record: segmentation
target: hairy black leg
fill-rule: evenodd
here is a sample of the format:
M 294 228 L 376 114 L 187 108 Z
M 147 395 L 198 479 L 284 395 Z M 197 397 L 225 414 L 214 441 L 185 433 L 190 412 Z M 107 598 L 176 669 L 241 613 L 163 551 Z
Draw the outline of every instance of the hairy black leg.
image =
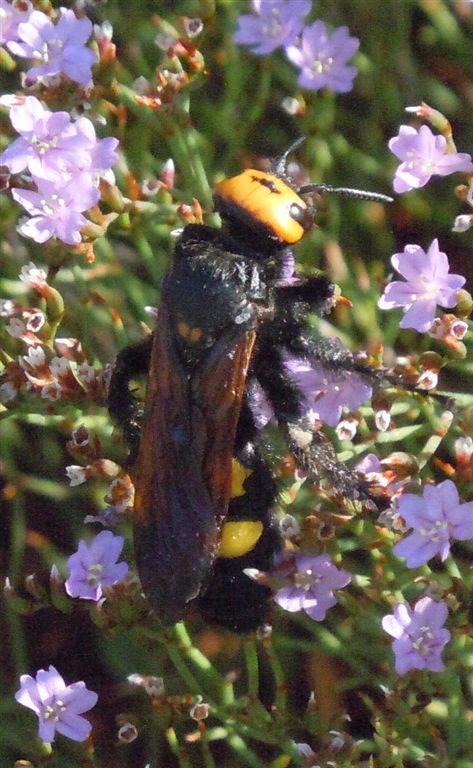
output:
M 110 382 L 108 401 L 109 413 L 121 428 L 130 453 L 129 463 L 133 463 L 136 458 L 138 450 L 141 430 L 142 408 L 129 386 L 131 380 L 146 375 L 149 369 L 152 341 L 151 336 L 138 344 L 124 348 L 117 356 Z
M 322 363 L 326 371 L 332 370 L 337 376 L 354 372 L 362 376 L 364 380 L 374 386 L 388 387 L 392 386 L 418 394 L 422 397 L 429 397 L 438 402 L 441 407 L 454 410 L 455 405 L 451 398 L 440 393 L 419 389 L 416 384 L 405 380 L 400 373 L 386 369 L 370 367 L 361 357 L 355 357 L 342 343 L 337 337 L 327 338 L 317 337 L 312 329 L 307 328 L 307 317 L 310 312 L 319 316 L 327 313 L 333 306 L 333 294 L 334 286 L 324 276 L 308 277 L 298 284 L 278 287 L 276 291 L 276 315 L 268 327 L 267 333 L 273 335 L 288 351 L 299 357 L 306 357 L 314 365 L 318 362 Z
M 258 348 L 252 362 L 251 372 L 259 381 L 270 401 L 276 414 L 280 426 L 284 428 L 289 447 L 293 453 L 299 466 L 315 480 L 326 479 L 337 493 L 348 499 L 370 501 L 371 497 L 359 475 L 337 459 L 332 444 L 321 430 L 317 430 L 303 414 L 302 394 L 290 379 L 285 371 L 282 356 L 279 350 L 273 347 L 269 335 L 267 340 L 260 338 Z

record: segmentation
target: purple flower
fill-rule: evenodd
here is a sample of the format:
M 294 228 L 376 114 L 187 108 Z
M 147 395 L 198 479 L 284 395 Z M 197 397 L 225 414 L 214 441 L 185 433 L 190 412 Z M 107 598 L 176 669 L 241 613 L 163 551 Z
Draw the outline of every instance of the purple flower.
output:
M 305 611 L 309 617 L 317 621 L 322 621 L 328 609 L 335 605 L 337 601 L 332 591 L 344 587 L 352 580 L 350 574 L 333 565 L 328 555 L 324 554 L 318 556 L 301 554 L 296 554 L 293 560 L 293 569 L 290 575 L 291 584 L 278 590 L 274 598 L 275 602 L 285 610 L 292 612 Z
M 115 536 L 109 531 L 101 531 L 92 541 L 89 546 L 83 539 L 79 543 L 78 550 L 68 560 L 69 576 L 65 583 L 66 592 L 72 597 L 76 597 L 98 601 L 102 596 L 103 588 L 114 584 L 124 578 L 128 570 L 128 566 L 125 562 L 117 563 L 118 558 L 123 548 L 124 540 L 122 536 Z
M 111 137 L 104 138 L 97 141 L 94 125 L 87 117 L 81 117 L 75 122 L 74 127 L 78 136 L 87 148 L 87 153 L 76 159 L 76 167 L 94 173 L 99 173 L 109 170 L 117 161 L 117 156 L 116 149 L 119 143 L 118 139 Z
M 19 24 L 17 30 L 19 42 L 9 42 L 9 50 L 15 55 L 32 59 L 39 63 L 28 71 L 28 75 L 31 80 L 62 74 L 66 75 L 72 80 L 84 86 L 90 85 L 92 80 L 91 68 L 97 59 L 96 54 L 85 45 L 92 33 L 92 24 L 87 18 L 78 19 L 73 11 L 61 8 L 60 17 L 56 24 L 45 14 L 40 11 L 33 11 L 27 21 Z
M 6 165 L 12 173 L 19 173 L 27 169 L 35 176 L 56 181 L 61 188 L 80 171 L 86 171 L 94 175 L 110 169 L 117 160 L 116 149 L 119 140 L 111 137 L 97 140 L 94 126 L 88 118 L 82 117 L 73 124 L 67 112 L 51 112 L 45 109 L 39 100 L 31 96 L 25 98 L 23 103 L 13 105 L 10 110 L 10 121 L 20 137 L 11 143 L 0 157 L 0 164 Z
M 279 47 L 287 45 L 293 42 L 302 29 L 304 18 L 311 8 L 311 0 L 253 0 L 252 5 L 254 14 L 246 14 L 239 17 L 239 27 L 234 35 L 234 39 L 238 44 L 250 46 L 255 54 L 265 55 L 270 53 Z
M 0 46 L 10 47 L 10 42 L 18 42 L 18 27 L 20 23 L 27 21 L 33 9 L 31 2 L 14 3 L 10 3 L 5 0 L 0 0 Z
M 303 30 L 300 45 L 286 45 L 286 54 L 290 61 L 301 70 L 297 83 L 303 88 L 314 90 L 325 88 L 342 93 L 350 91 L 353 85 L 353 80 L 357 72 L 355 67 L 347 66 L 347 61 L 355 54 L 359 47 L 359 39 L 349 36 L 348 27 L 338 27 L 330 37 L 323 21 L 317 21 Z
M 412 244 L 405 246 L 404 253 L 393 254 L 391 262 L 395 269 L 405 278 L 406 282 L 395 281 L 388 284 L 377 304 L 382 309 L 389 309 L 403 307 L 405 313 L 400 323 L 400 328 L 413 328 L 421 332 L 428 331 L 434 320 L 437 305 L 446 308 L 453 308 L 457 302 L 457 292 L 465 282 L 465 277 L 455 274 L 449 274 L 449 265 L 447 255 L 439 250 L 438 240 L 434 238 L 426 254 L 420 246 Z
M 80 124 L 84 120 L 92 125 L 86 118 L 81 118 L 76 124 L 72 123 L 67 112 L 51 112 L 45 109 L 37 98 L 30 96 L 25 98 L 24 103 L 13 106 L 10 111 L 10 121 L 20 137 L 10 144 L 0 157 L 0 164 L 6 165 L 12 173 L 19 173 L 27 168 L 31 173 L 41 177 L 55 179 L 91 164 L 90 156 L 93 145 Z
M 444 647 L 450 639 L 450 632 L 442 627 L 448 615 L 447 606 L 442 602 L 435 602 L 429 597 L 425 597 L 417 601 L 413 610 L 407 604 L 398 604 L 394 609 L 394 614 L 385 616 L 382 620 L 382 628 L 394 638 L 393 649 L 395 656 L 395 668 L 397 673 L 402 675 L 413 669 L 426 669 L 436 672 L 446 668 L 440 656 Z
M 398 136 L 391 138 L 388 146 L 395 156 L 402 161 L 395 173 L 393 187 L 397 194 L 422 187 L 427 184 L 432 175 L 438 175 L 445 176 L 458 171 L 473 172 L 473 165 L 470 155 L 466 153 L 446 152 L 447 140 L 443 135 L 435 135 L 428 126 L 422 125 L 418 131 L 411 126 L 401 125 Z
M 398 556 L 406 558 L 406 565 L 411 569 L 427 562 L 438 554 L 443 562 L 450 552 L 450 540 L 473 540 L 473 502 L 460 503 L 457 488 L 451 480 L 446 480 L 438 485 L 426 485 L 422 497 L 412 494 L 406 494 L 400 497 L 398 512 L 412 532 L 394 546 L 393 551 Z
M 94 187 L 88 174 L 78 174 L 76 178 L 70 181 L 59 190 L 53 181 L 34 177 L 39 191 L 12 188 L 12 197 L 24 207 L 32 217 L 21 223 L 18 229 L 21 234 L 39 243 L 43 243 L 54 236 L 66 244 L 76 245 L 81 242 L 80 230 L 88 223 L 82 212 L 91 208 L 99 200 L 99 191 Z
M 39 737 L 46 742 L 53 742 L 56 731 L 75 741 L 84 741 L 89 735 L 92 725 L 80 715 L 95 706 L 98 698 L 96 693 L 87 689 L 84 682 L 80 681 L 67 686 L 64 680 L 54 666 L 50 665 L 48 670 L 41 669 L 37 672 L 36 679 L 27 674 L 20 677 L 21 688 L 14 694 L 17 702 L 31 709 L 37 714 L 39 721 Z
M 303 395 L 305 402 L 304 406 L 310 417 L 317 418 L 323 421 L 330 426 L 336 426 L 341 417 L 342 409 L 345 405 L 352 410 L 357 409 L 361 403 L 370 398 L 372 394 L 372 387 L 365 383 L 360 375 L 355 372 L 339 370 L 333 368 L 320 362 L 316 364 L 307 360 L 287 357 L 285 363 L 285 367 L 289 375 Z

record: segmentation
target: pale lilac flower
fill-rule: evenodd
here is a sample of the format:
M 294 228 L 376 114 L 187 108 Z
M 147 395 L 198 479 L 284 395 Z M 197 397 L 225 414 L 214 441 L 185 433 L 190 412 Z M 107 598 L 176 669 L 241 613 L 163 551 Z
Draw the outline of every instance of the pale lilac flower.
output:
M 0 0 L 0 46 L 10 47 L 10 42 L 18 42 L 18 27 L 20 23 L 28 21 L 30 15 L 33 9 L 32 3 L 24 0 L 20 3 L 8 2 L 5 0 Z
M 89 174 L 82 173 L 59 189 L 54 182 L 36 177 L 34 179 L 38 187 L 38 191 L 15 188 L 11 190 L 13 198 L 25 208 L 32 218 L 28 219 L 19 225 L 19 232 L 23 235 L 32 239 L 39 243 L 43 243 L 54 237 L 69 245 L 78 245 L 81 241 L 80 230 L 89 223 L 82 213 L 96 204 L 99 198 L 99 191 L 93 186 Z
M 317 21 L 303 30 L 300 43 L 286 46 L 286 54 L 290 61 L 301 70 L 297 83 L 303 88 L 314 90 L 325 88 L 342 93 L 350 91 L 353 85 L 353 80 L 357 73 L 356 67 L 346 65 L 348 60 L 355 54 L 359 47 L 359 39 L 350 36 L 347 27 L 339 27 L 330 36 L 323 21 Z
M 76 162 L 76 166 L 82 170 L 86 170 L 95 173 L 107 171 L 117 162 L 117 155 L 116 151 L 119 141 L 113 137 L 106 137 L 97 141 L 94 125 L 87 117 L 81 117 L 73 124 L 78 135 L 83 140 L 87 147 L 87 154 L 85 158 L 85 162 Z
M 30 80 L 64 74 L 80 85 L 89 86 L 92 80 L 91 67 L 97 60 L 96 54 L 85 46 L 92 33 L 92 23 L 86 18 L 78 19 L 72 10 L 61 8 L 59 19 L 56 24 L 45 14 L 40 11 L 33 11 L 26 22 L 19 24 L 17 31 L 19 42 L 12 41 L 9 45 L 9 49 L 13 54 L 34 60 L 38 65 L 31 68 L 27 73 Z
M 20 137 L 11 143 L 0 156 L 0 164 L 6 165 L 11 173 L 19 173 L 27 169 L 35 176 L 56 181 L 61 186 L 80 171 L 87 171 L 94 174 L 111 168 L 117 160 L 116 149 L 119 140 L 109 137 L 97 141 L 95 129 L 91 121 L 85 117 L 79 118 L 76 122 L 72 122 L 67 112 L 52 112 L 44 108 L 40 101 L 32 96 L 27 96 L 22 103 L 13 105 L 10 110 L 10 121 Z
M 252 0 L 253 14 L 244 14 L 238 18 L 239 27 L 234 36 L 235 42 L 239 44 L 249 46 L 256 55 L 267 55 L 279 47 L 291 44 L 302 30 L 304 18 L 310 10 L 312 3 L 308 0 Z
M 413 328 L 421 332 L 427 332 L 433 323 L 437 306 L 452 308 L 457 304 L 457 291 L 465 284 L 465 277 L 455 274 L 449 274 L 449 264 L 447 255 L 439 250 L 438 240 L 434 239 L 426 252 L 419 246 L 414 244 L 406 245 L 403 252 L 394 254 L 391 259 L 392 266 L 405 278 L 405 282 L 395 281 L 388 284 L 377 304 L 381 309 L 404 308 L 404 316 L 400 323 L 400 328 Z
M 406 125 L 401 125 L 398 135 L 390 140 L 388 146 L 395 156 L 402 161 L 395 173 L 393 187 L 398 194 L 425 186 L 433 175 L 445 176 L 459 171 L 468 172 L 473 172 L 473 165 L 470 154 L 465 153 L 447 152 L 447 139 L 442 135 L 435 135 L 428 126 L 422 125 L 418 131 L 413 127 Z
M 87 689 L 83 680 L 66 686 L 65 681 L 54 666 L 50 665 L 48 670 L 40 669 L 37 673 L 35 678 L 29 675 L 21 675 L 20 680 L 21 687 L 15 694 L 16 701 L 26 707 L 31 709 L 37 714 L 39 721 L 39 737 L 46 742 L 53 742 L 56 731 L 70 739 L 81 742 L 87 738 L 91 729 L 91 723 L 80 715 L 95 706 L 98 698 L 96 693 Z
M 52 112 L 44 108 L 40 101 L 32 96 L 27 96 L 22 104 L 12 106 L 10 110 L 10 121 L 20 137 L 11 143 L 0 156 L 0 164 L 7 166 L 11 173 L 19 173 L 27 168 L 31 173 L 41 177 L 55 179 L 90 164 L 90 139 L 77 129 L 77 124 L 72 123 L 69 114 L 63 111 Z
M 309 617 L 317 621 L 322 621 L 325 617 L 327 610 L 337 603 L 333 590 L 345 587 L 351 580 L 350 574 L 333 565 L 328 555 L 324 554 L 316 556 L 299 553 L 293 559 L 293 569 L 289 576 L 291 584 L 278 590 L 274 597 L 275 602 L 286 611 L 293 612 L 304 610 Z
M 426 485 L 422 497 L 414 494 L 403 494 L 399 500 L 398 512 L 412 532 L 394 546 L 393 551 L 397 556 L 406 558 L 406 565 L 410 568 L 414 568 L 427 562 L 437 554 L 444 562 L 450 551 L 450 540 L 473 540 L 473 502 L 460 503 L 457 488 L 451 480 L 446 480 L 438 485 Z
M 101 599 L 104 587 L 110 586 L 122 580 L 128 571 L 128 566 L 125 562 L 117 563 L 118 558 L 123 548 L 124 540 L 122 536 L 115 536 L 109 531 L 101 531 L 92 541 L 89 546 L 83 539 L 79 543 L 78 550 L 68 560 L 69 576 L 65 583 L 65 587 L 69 596 L 97 601 Z
M 402 675 L 413 669 L 425 669 L 435 672 L 445 670 L 445 665 L 441 657 L 443 649 L 450 639 L 450 632 L 442 627 L 448 616 L 448 610 L 446 604 L 442 602 L 436 602 L 427 596 L 419 599 L 412 610 L 409 605 L 401 603 L 395 606 L 393 614 L 385 616 L 382 620 L 382 628 L 394 638 L 393 649 L 395 656 L 395 668 L 397 673 Z
M 307 360 L 296 358 L 286 357 L 284 365 L 289 375 L 303 395 L 304 401 L 303 406 L 311 418 L 318 418 L 330 426 L 335 427 L 340 420 L 343 407 L 347 407 L 351 410 L 357 409 L 361 403 L 370 398 L 372 394 L 372 387 L 368 385 L 358 373 L 334 368 L 319 362 L 315 364 Z

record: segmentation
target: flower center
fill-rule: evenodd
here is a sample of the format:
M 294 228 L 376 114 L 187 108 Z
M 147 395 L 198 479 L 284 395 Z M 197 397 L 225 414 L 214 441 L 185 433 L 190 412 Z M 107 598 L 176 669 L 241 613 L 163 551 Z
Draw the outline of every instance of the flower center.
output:
M 49 140 L 41 139 L 34 134 L 33 133 L 32 140 L 32 144 L 38 153 L 39 155 L 43 155 L 52 148 L 56 148 L 58 143 L 58 137 L 56 136 Z
M 44 720 L 48 721 L 53 720 L 54 722 L 58 722 L 62 713 L 66 710 L 66 706 L 62 700 L 58 699 L 53 703 L 45 705 L 43 712 L 43 716 Z
M 305 591 L 309 591 L 314 585 L 320 582 L 320 578 L 314 574 L 313 569 L 307 569 L 304 571 L 300 571 L 294 575 L 294 584 Z
M 448 522 L 445 520 L 438 520 L 433 523 L 430 527 L 424 527 L 419 529 L 420 534 L 424 536 L 434 542 L 439 541 L 444 539 L 448 528 Z
M 438 295 L 438 286 L 430 277 L 421 274 L 418 278 L 418 282 L 422 285 L 422 289 L 420 291 L 411 293 L 410 296 L 411 301 L 413 302 L 419 299 L 436 299 Z
M 333 65 L 334 59 L 330 56 L 325 58 L 323 54 L 321 54 L 318 59 L 314 61 L 311 68 L 315 76 L 316 75 L 320 75 L 329 72 Z
M 281 33 L 283 28 L 280 19 L 279 12 L 276 8 L 272 8 L 272 17 L 270 21 L 262 24 L 262 30 L 263 34 L 274 38 L 278 37 Z
M 92 587 L 95 587 L 99 585 L 104 568 L 103 564 L 97 563 L 90 566 L 87 571 L 87 584 Z
M 413 648 L 417 651 L 418 654 L 422 656 L 426 656 L 430 653 L 433 642 L 435 638 L 432 629 L 428 626 L 421 626 L 419 632 L 419 636 L 412 643 Z
M 405 154 L 406 158 L 410 158 L 407 162 L 407 169 L 410 170 L 419 171 L 426 174 L 431 175 L 435 172 L 436 167 L 434 161 L 426 159 L 418 155 L 413 150 L 409 150 Z

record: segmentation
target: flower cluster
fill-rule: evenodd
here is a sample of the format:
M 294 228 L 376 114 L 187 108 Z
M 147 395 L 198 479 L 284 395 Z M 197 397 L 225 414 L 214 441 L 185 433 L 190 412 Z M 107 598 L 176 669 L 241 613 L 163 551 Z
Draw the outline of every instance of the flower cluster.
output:
M 78 19 L 73 10 L 61 9 L 59 17 L 55 24 L 46 13 L 26 7 L 25 10 L 1 0 L 0 8 L 3 27 L 1 42 L 13 55 L 32 60 L 35 64 L 27 73 L 27 83 L 31 84 L 39 79 L 44 85 L 50 83 L 52 78 L 63 74 L 71 80 L 85 87 L 92 85 L 91 66 L 96 63 L 97 55 L 85 45 L 92 34 L 92 24 L 88 18 Z
M 0 317 L 4 318 L 6 332 L 13 338 L 26 345 L 26 353 L 6 363 L 4 371 L 0 375 L 0 402 L 5 404 L 24 393 L 36 393 L 46 400 L 73 399 L 86 395 L 89 399 L 102 400 L 106 397 L 109 373 L 108 369 L 98 369 L 87 363 L 79 340 L 72 338 L 55 338 L 53 332 L 63 315 L 64 307 L 61 295 L 47 282 L 46 271 L 31 262 L 21 269 L 20 280 L 34 290 L 43 300 L 43 308 L 31 307 L 8 300 L 0 300 Z
M 69 245 L 78 245 L 81 241 L 80 229 L 88 223 L 83 214 L 99 201 L 98 183 L 101 175 L 110 170 L 117 160 L 116 149 L 119 140 L 111 137 L 97 140 L 94 126 L 88 118 L 82 117 L 73 122 L 67 112 L 52 112 L 46 109 L 36 97 L 30 96 L 17 99 L 10 109 L 10 121 L 20 136 L 10 144 L 0 157 L 0 163 L 6 166 L 13 175 L 28 171 L 34 189 L 12 188 L 13 198 L 24 207 L 31 217 L 20 225 L 19 232 L 41 244 L 54 237 Z
M 330 35 L 324 23 L 319 20 L 304 28 L 304 19 L 311 7 L 309 0 L 252 0 L 253 14 L 245 14 L 239 17 L 239 27 L 234 36 L 235 41 L 239 44 L 249 46 L 256 55 L 266 55 L 280 47 L 284 48 L 287 57 L 300 71 L 298 82 L 301 88 L 315 91 L 323 88 L 342 93 L 350 92 L 357 69 L 346 64 L 359 49 L 359 39 L 350 36 L 347 27 L 339 27 Z

